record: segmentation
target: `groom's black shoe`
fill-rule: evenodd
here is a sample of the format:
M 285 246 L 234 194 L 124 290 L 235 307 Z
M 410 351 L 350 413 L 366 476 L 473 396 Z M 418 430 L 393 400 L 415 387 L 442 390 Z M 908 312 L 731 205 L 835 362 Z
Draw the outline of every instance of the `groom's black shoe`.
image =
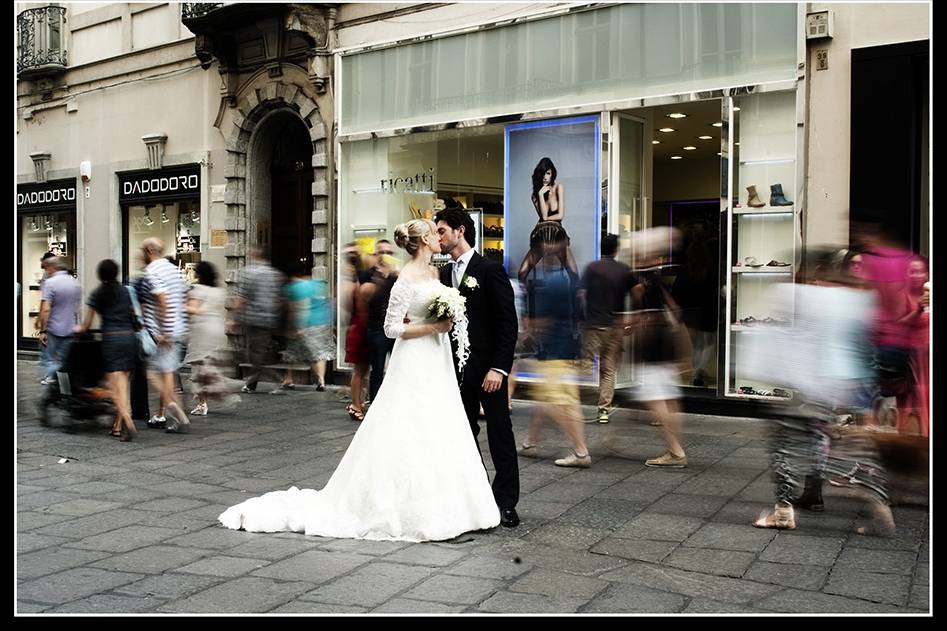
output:
M 511 507 L 510 508 L 501 508 L 501 525 L 508 528 L 514 528 L 521 522 L 515 508 Z

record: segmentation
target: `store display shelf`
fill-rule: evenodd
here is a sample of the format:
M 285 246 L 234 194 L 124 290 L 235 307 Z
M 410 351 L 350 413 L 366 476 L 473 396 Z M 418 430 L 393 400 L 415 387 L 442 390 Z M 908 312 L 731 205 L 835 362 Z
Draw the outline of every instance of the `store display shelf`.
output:
M 736 332 L 763 332 L 775 329 L 780 330 L 787 329 L 788 325 L 779 325 L 763 324 L 751 326 L 736 324 L 732 324 L 729 330 Z
M 762 209 L 758 208 L 735 208 L 732 212 L 736 215 L 792 215 L 794 206 L 785 206 L 783 207 L 778 207 Z
M 736 266 L 732 268 L 732 273 L 743 274 L 761 274 L 784 275 L 791 275 L 793 272 L 793 266 L 783 267 L 775 267 L 765 266 L 757 268 L 740 266 Z
M 744 166 L 755 165 L 778 164 L 794 163 L 796 161 L 792 158 L 764 158 L 766 159 L 748 160 L 743 160 L 739 161 L 739 164 Z
M 787 401 L 791 400 L 791 397 L 784 397 L 769 395 L 743 394 L 736 392 L 729 392 L 726 396 L 734 398 L 754 400 L 777 401 Z

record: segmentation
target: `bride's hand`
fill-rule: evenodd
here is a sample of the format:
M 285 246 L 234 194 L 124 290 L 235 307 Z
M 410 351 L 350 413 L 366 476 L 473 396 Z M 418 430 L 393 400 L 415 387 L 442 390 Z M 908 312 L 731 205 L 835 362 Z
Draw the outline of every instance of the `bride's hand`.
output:
M 446 319 L 433 323 L 432 325 L 434 332 L 438 334 L 442 333 L 446 333 L 450 331 L 453 326 L 453 319 Z

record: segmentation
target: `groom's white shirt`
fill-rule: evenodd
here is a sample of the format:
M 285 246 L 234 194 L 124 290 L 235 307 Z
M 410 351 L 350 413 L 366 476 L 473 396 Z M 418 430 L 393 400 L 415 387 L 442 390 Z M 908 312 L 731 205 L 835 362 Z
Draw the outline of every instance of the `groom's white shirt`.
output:
M 466 270 L 469 265 L 471 259 L 476 251 L 476 250 L 472 248 L 465 253 L 457 258 L 454 262 L 452 273 L 452 283 L 454 288 L 459 288 L 461 281 Z

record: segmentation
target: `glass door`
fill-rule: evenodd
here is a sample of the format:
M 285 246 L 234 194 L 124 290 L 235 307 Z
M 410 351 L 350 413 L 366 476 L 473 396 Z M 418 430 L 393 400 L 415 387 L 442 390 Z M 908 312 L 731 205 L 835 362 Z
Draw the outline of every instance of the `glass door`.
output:
M 644 183 L 645 147 L 645 120 L 626 114 L 614 113 L 612 117 L 609 144 L 610 170 L 607 189 L 607 212 L 603 226 L 607 231 L 619 236 L 618 260 L 631 264 L 633 254 L 631 247 L 633 234 L 650 224 L 650 217 L 645 205 L 646 200 Z M 625 387 L 634 383 L 635 378 L 633 362 L 625 360 L 619 363 L 616 387 Z M 631 357 L 633 338 L 629 336 L 624 339 L 623 358 Z M 631 309 L 630 297 L 626 297 L 626 311 Z

